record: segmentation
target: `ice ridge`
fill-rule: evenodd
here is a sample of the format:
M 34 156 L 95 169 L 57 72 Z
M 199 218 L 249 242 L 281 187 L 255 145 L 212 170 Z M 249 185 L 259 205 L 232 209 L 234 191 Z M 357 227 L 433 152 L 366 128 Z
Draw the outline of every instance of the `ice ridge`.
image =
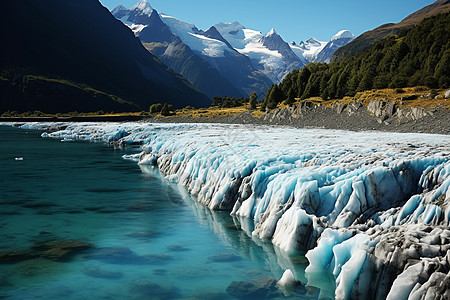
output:
M 315 273 L 327 270 L 336 277 L 336 299 L 363 298 L 371 299 L 402 296 L 423 297 L 430 295 L 444 295 L 450 288 L 450 145 L 450 136 L 419 134 L 405 134 L 373 132 L 350 132 L 333 130 L 262 127 L 239 125 L 185 124 L 148 124 L 136 123 L 114 124 L 82 124 L 71 124 L 63 130 L 43 134 L 43 136 L 65 140 L 99 141 L 121 145 L 140 145 L 139 164 L 158 167 L 168 178 L 186 187 L 197 200 L 211 209 L 228 211 L 240 218 L 251 218 L 256 226 L 249 234 L 260 239 L 268 239 L 285 252 L 304 251 L 310 263 L 305 274 L 313 282 Z M 30 128 L 42 128 L 49 125 L 33 124 L 24 126 Z

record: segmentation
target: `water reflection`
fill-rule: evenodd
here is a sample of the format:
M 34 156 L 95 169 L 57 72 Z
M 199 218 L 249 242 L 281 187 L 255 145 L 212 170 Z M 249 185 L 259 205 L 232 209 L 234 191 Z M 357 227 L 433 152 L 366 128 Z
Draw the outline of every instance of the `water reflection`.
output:
M 304 273 L 306 262 L 302 256 L 286 256 L 269 242 L 251 238 L 253 225 L 249 220 L 232 218 L 226 212 L 213 212 L 192 199 L 185 189 L 163 178 L 157 168 L 137 168 L 136 164 L 122 159 L 122 155 L 133 150 L 115 150 L 104 145 L 83 143 L 62 143 L 58 141 L 41 139 L 38 132 L 27 133 L 18 129 L 0 127 L 0 135 L 3 139 L 0 145 L 0 159 L 4 167 L 0 175 L 0 252 L 29 249 L 35 245 L 56 241 L 73 240 L 90 243 L 93 247 L 76 253 L 67 260 L 48 260 L 49 253 L 54 258 L 63 257 L 68 246 L 58 246 L 45 255 L 48 246 L 40 246 L 39 255 L 31 259 L 0 264 L 0 298 L 23 299 L 82 299 L 91 298 L 120 299 L 151 298 L 156 296 L 189 299 L 230 299 L 227 289 L 233 282 L 252 282 L 269 277 L 279 279 L 285 269 L 291 269 L 302 282 L 307 282 Z M 301 299 L 317 299 L 322 292 L 312 287 L 307 290 L 303 287 Z M 19 155 L 24 157 L 23 161 L 13 160 Z
M 270 272 L 275 279 L 280 279 L 285 270 L 289 269 L 293 271 L 295 277 L 305 285 L 310 295 L 317 294 L 319 299 L 334 299 L 334 294 L 335 282 L 332 274 L 327 273 L 305 274 L 305 270 L 308 264 L 306 257 L 300 253 L 288 255 L 289 254 L 275 246 L 269 241 L 262 240 L 252 235 L 254 228 L 254 224 L 253 220 L 242 217 L 230 216 L 229 212 L 217 211 L 213 211 L 197 201 L 195 201 L 185 188 L 170 182 L 162 177 L 160 177 L 164 184 L 171 187 L 168 191 L 168 199 L 173 199 L 174 206 L 183 205 L 189 207 L 200 223 L 207 227 L 227 245 L 237 253 L 246 259 L 266 265 L 270 268 Z M 158 169 L 152 166 L 140 165 L 141 171 L 151 177 L 159 175 Z M 169 195 L 172 189 L 178 191 L 173 195 Z

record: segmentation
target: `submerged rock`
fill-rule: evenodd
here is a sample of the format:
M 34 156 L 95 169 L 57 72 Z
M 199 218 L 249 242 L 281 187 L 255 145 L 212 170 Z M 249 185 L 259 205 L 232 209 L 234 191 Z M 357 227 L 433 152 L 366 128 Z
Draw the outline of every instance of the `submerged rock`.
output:
M 166 300 L 179 298 L 180 296 L 179 292 L 177 288 L 172 286 L 163 286 L 153 282 L 149 281 L 140 280 L 131 284 L 130 291 L 134 294 L 139 295 L 138 299 L 168 299 Z
M 239 299 L 265 299 L 278 297 L 283 295 L 278 289 L 276 285 L 277 282 L 275 278 L 267 277 L 256 280 L 252 282 L 240 281 L 234 281 L 227 287 L 226 292 L 230 295 Z
M 221 253 L 219 254 L 218 254 L 211 256 L 208 257 L 208 260 L 214 262 L 233 262 L 240 261 L 242 258 L 239 256 L 232 253 Z
M 56 274 L 65 272 L 65 265 L 46 259 L 38 258 L 24 261 L 17 264 L 14 268 L 14 272 L 16 272 L 22 276 L 31 277 L 47 276 L 51 274 Z
M 13 263 L 21 261 L 35 258 L 39 257 L 39 252 L 37 252 L 29 250 L 12 250 L 10 251 L 4 251 L 0 252 L 0 263 Z
M 31 247 L 32 250 L 40 252 L 40 257 L 49 259 L 57 261 L 61 261 L 69 259 L 72 256 L 88 249 L 92 248 L 92 244 L 74 240 L 60 240 L 58 241 L 53 241 L 45 243 L 37 244 Z
M 89 276 L 97 278 L 110 279 L 119 279 L 123 277 L 123 273 L 119 272 L 111 271 L 104 270 L 97 267 L 87 267 L 83 269 L 83 273 Z
M 160 254 L 138 255 L 128 248 L 124 247 L 103 247 L 93 249 L 89 254 L 85 256 L 86 259 L 90 259 L 97 260 L 107 263 L 114 264 L 150 264 L 154 265 L 165 264 L 173 258 L 171 256 L 164 254 Z
M 167 247 L 167 250 L 177 252 L 181 252 L 190 251 L 191 249 L 186 247 L 182 245 L 171 245 Z
M 57 240 L 43 243 L 37 243 L 28 249 L 16 250 L 0 252 L 0 263 L 13 263 L 30 259 L 37 258 L 43 258 L 58 261 L 63 261 L 67 260 L 73 256 L 93 247 L 91 244 L 79 241 L 73 240 Z

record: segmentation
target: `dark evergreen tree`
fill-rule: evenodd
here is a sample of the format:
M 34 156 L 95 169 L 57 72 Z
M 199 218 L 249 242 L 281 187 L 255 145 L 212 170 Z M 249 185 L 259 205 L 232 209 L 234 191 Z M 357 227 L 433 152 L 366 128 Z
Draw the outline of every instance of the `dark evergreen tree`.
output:
M 149 112 L 152 113 L 157 113 L 161 112 L 161 110 L 163 106 L 161 103 L 158 103 L 151 105 L 149 109 Z
M 293 89 L 291 87 L 288 91 L 287 96 L 287 98 L 284 103 L 287 105 L 290 105 L 294 104 L 295 100 L 295 94 Z
M 163 107 L 162 105 L 161 114 L 163 116 L 167 116 L 171 115 L 169 108 L 169 105 L 166 103 L 164 103 Z
M 250 97 L 250 102 L 249 102 L 251 110 L 252 109 L 256 109 L 257 103 L 257 97 L 258 99 L 256 92 L 253 92 Z
M 271 101 L 277 104 L 284 100 L 284 96 L 282 91 L 279 87 L 278 85 L 274 85 L 271 92 L 269 96 L 269 101 Z
M 212 104 L 210 105 L 215 106 L 221 106 L 223 100 L 222 97 L 218 96 L 214 96 L 212 99 Z

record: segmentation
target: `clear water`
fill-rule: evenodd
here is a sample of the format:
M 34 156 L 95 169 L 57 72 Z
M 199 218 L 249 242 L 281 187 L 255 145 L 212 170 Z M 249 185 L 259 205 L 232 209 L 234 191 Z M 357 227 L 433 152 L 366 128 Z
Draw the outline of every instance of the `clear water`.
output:
M 184 189 L 164 179 L 157 169 L 140 167 L 133 162 L 122 159 L 123 155 L 139 149 L 115 149 L 106 145 L 87 143 L 65 143 L 55 140 L 41 139 L 39 131 L 28 131 L 0 125 L 0 252 L 28 249 L 34 245 L 56 240 L 74 240 L 93 244 L 93 249 L 76 252 L 69 260 L 57 261 L 40 257 L 12 262 L 0 262 L 0 298 L 23 299 L 234 299 L 225 291 L 232 281 L 253 281 L 266 277 L 280 278 L 286 268 L 290 268 L 303 283 L 307 282 L 304 272 L 308 262 L 301 256 L 287 256 L 276 249 L 269 243 L 249 238 L 251 225 L 248 221 L 234 219 L 224 212 L 212 212 L 194 201 Z M 320 274 L 313 284 L 299 286 L 291 297 L 303 299 L 331 298 L 334 293 L 333 280 L 326 274 Z

